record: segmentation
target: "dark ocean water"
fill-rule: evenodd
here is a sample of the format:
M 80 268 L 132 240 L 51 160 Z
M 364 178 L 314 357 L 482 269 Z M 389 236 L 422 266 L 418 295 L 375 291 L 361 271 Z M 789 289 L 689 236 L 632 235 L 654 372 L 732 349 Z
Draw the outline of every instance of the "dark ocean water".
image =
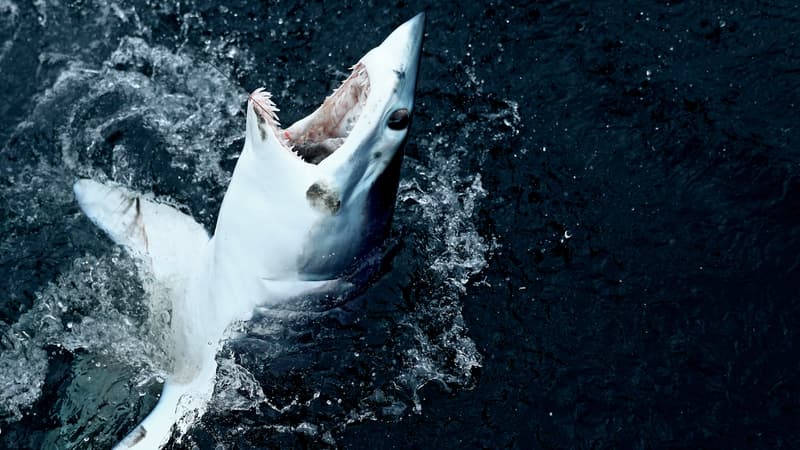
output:
M 243 140 L 245 94 L 262 85 L 274 94 L 285 125 L 309 113 L 345 74 L 345 70 L 398 25 L 423 9 L 429 17 L 415 113 L 393 231 L 382 276 L 354 299 L 334 310 L 267 314 L 245 325 L 221 354 L 219 381 L 211 409 L 174 448 L 770 448 L 800 448 L 800 132 L 797 128 L 800 95 L 800 6 L 792 3 L 634 2 L 453 5 L 421 2 L 315 4 L 272 2 L 133 2 L 0 0 L 0 422 L 0 448 L 109 448 L 150 410 L 166 372 L 163 317 L 140 306 L 148 290 L 130 260 L 82 216 L 72 198 L 71 184 L 78 176 L 115 181 L 174 202 L 210 228 Z

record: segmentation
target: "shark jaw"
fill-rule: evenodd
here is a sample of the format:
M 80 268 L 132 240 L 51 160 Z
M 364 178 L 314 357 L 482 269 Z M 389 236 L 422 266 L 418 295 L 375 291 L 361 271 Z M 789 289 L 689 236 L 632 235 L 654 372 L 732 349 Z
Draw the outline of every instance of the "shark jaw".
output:
M 290 150 L 305 162 L 317 165 L 342 146 L 357 125 L 373 129 L 379 126 L 375 119 L 387 119 L 386 113 L 398 111 L 390 122 L 390 129 L 401 131 L 406 129 L 413 109 L 414 91 L 418 70 L 425 16 L 421 13 L 397 29 L 378 47 L 372 50 L 351 68 L 349 77 L 312 113 L 284 130 L 280 127 L 277 115 L 278 110 L 270 98 L 270 94 L 260 87 L 249 96 L 248 106 L 252 106 L 257 115 L 258 126 L 262 133 L 272 132 L 275 144 L 286 150 Z M 360 116 L 369 102 L 369 116 L 359 123 Z M 254 126 L 248 118 L 248 127 Z M 267 140 L 263 134 L 261 140 Z
M 380 246 L 387 233 L 393 213 L 404 146 L 414 107 L 414 94 L 421 51 L 425 15 L 421 13 L 392 32 L 383 43 L 363 56 L 345 82 L 312 114 L 283 130 L 278 123 L 277 110 L 264 90 L 255 90 L 248 99 L 245 143 L 224 198 L 213 237 L 189 215 L 120 187 L 82 179 L 72 186 L 77 200 L 86 216 L 133 256 L 172 302 L 171 320 L 173 368 L 156 406 L 145 419 L 114 448 L 158 449 L 175 433 L 182 435 L 207 408 L 216 384 L 216 356 L 233 323 L 250 319 L 256 308 L 281 305 L 290 300 L 327 292 L 340 292 L 368 254 Z

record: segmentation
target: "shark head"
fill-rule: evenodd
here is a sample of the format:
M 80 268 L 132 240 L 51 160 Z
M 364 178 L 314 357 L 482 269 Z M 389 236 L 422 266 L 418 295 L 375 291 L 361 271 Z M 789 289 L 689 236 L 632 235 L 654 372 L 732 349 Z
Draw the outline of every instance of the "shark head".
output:
M 381 242 L 387 234 L 393 213 L 404 147 L 414 110 L 414 95 L 422 44 L 425 15 L 421 13 L 396 29 L 381 44 L 364 55 L 352 68 L 351 74 L 313 113 L 284 129 L 278 122 L 277 109 L 266 92 L 260 89 L 251 94 L 248 101 L 245 144 L 222 205 L 215 233 L 217 259 L 225 259 L 226 252 L 241 267 L 246 265 L 262 279 L 326 280 L 339 277 L 353 267 L 357 261 Z

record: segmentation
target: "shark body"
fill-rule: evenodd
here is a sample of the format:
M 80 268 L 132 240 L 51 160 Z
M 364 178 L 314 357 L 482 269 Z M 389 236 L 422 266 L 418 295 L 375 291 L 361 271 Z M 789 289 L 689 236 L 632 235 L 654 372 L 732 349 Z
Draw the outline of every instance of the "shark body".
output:
M 259 89 L 250 94 L 247 105 L 245 143 L 224 198 L 213 235 L 188 215 L 119 186 L 84 179 L 76 182 L 73 188 L 82 211 L 100 228 L 142 263 L 171 301 L 172 356 L 174 367 L 155 408 L 116 448 L 152 449 L 161 447 L 176 430 L 180 436 L 196 418 L 202 416 L 213 392 L 217 367 L 215 359 L 231 323 L 249 319 L 257 306 L 278 304 L 289 299 L 340 287 L 360 260 L 385 239 L 392 219 L 404 146 L 414 107 L 414 94 L 421 50 L 425 16 L 421 13 L 392 32 L 383 43 L 362 57 L 343 84 L 311 115 L 282 130 L 269 94 Z

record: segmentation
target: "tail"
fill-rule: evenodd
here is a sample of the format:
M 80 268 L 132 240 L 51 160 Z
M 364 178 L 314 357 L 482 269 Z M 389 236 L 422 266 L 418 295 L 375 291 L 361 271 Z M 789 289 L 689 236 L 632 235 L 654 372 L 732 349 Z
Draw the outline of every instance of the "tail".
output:
M 182 341 L 174 343 L 179 350 L 175 355 L 182 359 L 176 362 L 179 370 L 166 383 L 156 406 L 146 418 L 114 448 L 119 449 L 155 450 L 162 447 L 175 432 L 179 436 L 185 433 L 194 419 L 203 415 L 213 392 L 216 364 L 214 358 L 217 348 L 204 345 L 203 338 L 208 337 L 208 330 L 191 328 L 193 321 L 182 316 L 200 307 L 187 304 L 184 297 L 186 284 L 193 277 L 204 260 L 203 253 L 209 242 L 209 235 L 202 226 L 189 216 L 168 205 L 159 203 L 122 187 L 83 179 L 76 182 L 73 187 L 76 198 L 85 215 L 107 234 L 110 238 L 151 269 L 155 279 L 179 296 L 173 300 L 173 330 Z M 199 337 L 192 330 L 203 332 Z M 178 325 L 189 320 L 189 325 Z M 191 349 L 200 349 L 193 354 Z
M 158 449 L 168 441 L 176 427 L 175 426 L 179 418 L 177 414 L 180 400 L 183 394 L 181 390 L 170 386 L 168 382 L 164 387 L 162 394 L 156 406 L 144 420 L 119 443 L 112 449 L 116 450 L 139 449 Z
M 160 398 L 156 406 L 144 420 L 119 443 L 112 450 L 152 450 L 161 448 L 175 433 L 180 438 L 194 421 L 205 413 L 214 388 L 216 371 L 216 362 L 205 367 L 191 380 L 187 383 L 169 381 L 165 384 Z

